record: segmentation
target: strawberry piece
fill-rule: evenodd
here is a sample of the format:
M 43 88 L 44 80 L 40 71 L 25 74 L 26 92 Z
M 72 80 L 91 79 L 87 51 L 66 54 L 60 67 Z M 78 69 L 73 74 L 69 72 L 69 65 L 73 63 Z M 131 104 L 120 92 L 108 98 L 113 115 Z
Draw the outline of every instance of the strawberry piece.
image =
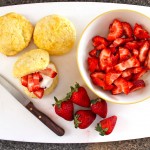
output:
M 111 51 L 108 49 L 103 49 L 100 54 L 99 58 L 99 62 L 100 64 L 99 65 L 102 70 L 105 70 L 106 68 L 109 64 L 108 63 L 108 59 L 110 59 Z
M 114 40 L 113 43 L 114 47 L 117 47 L 125 43 L 127 41 L 123 38 L 118 38 Z
M 106 72 L 105 81 L 107 85 L 111 85 L 121 74 L 121 72 L 108 72 L 107 74 Z
M 98 59 L 97 58 L 93 58 L 93 56 L 91 59 L 89 56 L 87 62 L 88 60 L 88 70 L 91 72 L 93 72 L 97 70 L 98 68 Z
M 122 22 L 123 30 L 126 37 L 131 38 L 133 36 L 133 32 L 132 28 L 130 24 L 126 22 Z
M 41 73 L 34 73 L 33 76 L 33 80 L 34 84 L 32 90 L 32 91 L 36 91 L 40 89 L 40 81 L 42 77 L 40 74 Z
M 144 67 L 141 72 L 134 74 L 133 78 L 134 82 L 135 80 L 139 80 L 147 71 L 146 67 L 145 69 Z
M 139 66 L 141 67 L 132 68 L 132 72 L 135 74 L 140 72 L 143 71 L 143 67 Z
M 139 54 L 139 60 L 142 64 L 144 62 L 147 56 L 149 49 L 149 42 L 147 41 L 146 40 L 140 49 Z
M 133 42 L 128 42 L 125 44 L 125 48 L 126 48 L 130 50 L 137 49 L 139 48 L 139 46 L 137 41 L 131 41 Z
M 145 82 L 142 80 L 135 80 L 137 81 L 133 81 L 133 85 L 130 91 L 131 92 L 138 90 L 144 87 L 145 87 Z
M 44 93 L 44 89 L 42 88 L 37 89 L 39 90 L 33 91 L 34 95 L 35 95 L 39 98 L 41 99 L 43 97 Z
M 138 57 L 139 55 L 139 51 L 137 49 L 133 49 L 132 52 L 133 56 Z
M 23 86 L 27 87 L 28 85 L 28 75 L 21 77 L 21 82 Z
M 68 121 L 72 121 L 74 117 L 73 115 L 74 113 L 74 107 L 72 101 L 69 100 L 71 99 L 63 100 L 59 100 L 55 97 L 54 96 L 55 102 L 55 104 L 53 104 L 55 111 L 56 114 L 64 119 Z
M 98 36 L 96 36 L 92 38 L 94 48 L 95 47 L 96 47 L 100 45 L 101 44 L 103 44 L 105 46 L 109 45 L 108 44 L 107 40 L 105 38 Z
M 107 105 L 106 101 L 99 98 L 96 99 L 92 100 L 91 101 L 91 108 L 92 112 L 99 115 L 100 117 L 105 118 L 107 115 Z
M 27 87 L 30 93 L 31 91 L 32 93 L 34 84 L 33 78 L 33 75 L 31 74 L 29 74 L 28 77 L 28 85 Z
M 136 23 L 134 27 L 134 34 L 137 39 L 148 39 L 149 38 L 149 34 L 147 30 L 145 29 L 140 25 Z
M 111 91 L 113 95 L 116 95 L 122 93 L 122 89 L 119 87 L 115 86 Z
M 46 68 L 46 69 L 40 71 L 40 73 L 44 74 L 45 75 L 51 77 L 49 78 L 54 78 L 57 74 L 58 73 L 50 68 Z
M 130 89 L 133 87 L 133 83 L 128 81 L 129 90 Z
M 120 59 L 121 61 L 129 59 L 131 57 L 131 53 L 130 52 L 127 48 L 121 47 L 119 47 L 119 51 Z
M 107 91 L 109 91 L 113 89 L 114 87 L 114 85 L 107 85 L 104 81 L 104 84 L 103 89 Z
M 111 133 L 113 132 L 111 131 L 113 131 L 117 121 L 117 116 L 111 116 L 111 117 L 101 120 L 97 125 L 95 129 L 97 130 L 95 131 L 98 131 L 101 136 L 108 135 Z
M 134 69 L 131 68 L 127 69 L 123 71 L 121 76 L 124 78 L 130 77 L 132 75 L 133 71 L 133 70 Z
M 147 57 L 144 63 L 144 66 L 149 69 L 150 69 L 150 51 L 149 49 Z
M 119 20 L 115 19 L 111 25 L 109 29 L 109 33 L 107 38 L 109 41 L 113 41 L 118 38 L 122 37 L 123 33 L 123 29 L 122 24 Z
M 95 47 L 97 50 L 101 50 L 107 47 L 103 44 L 101 44 Z
M 97 51 L 96 49 L 92 49 L 89 53 L 90 56 L 92 57 L 96 57 Z
M 120 63 L 116 65 L 115 65 L 114 69 L 115 67 L 116 71 L 122 71 L 129 68 L 135 67 L 139 67 L 140 65 L 140 64 L 139 60 L 135 57 L 132 57 L 128 59 L 127 60 Z
M 92 80 L 93 83 L 98 86 L 103 87 L 104 87 L 104 83 L 105 85 L 104 80 L 105 74 L 100 72 L 95 72 L 90 75 L 90 76 Z
M 129 92 L 129 88 L 128 81 L 127 81 L 123 78 L 122 77 L 118 78 L 118 79 L 114 81 L 114 84 L 120 89 L 122 89 L 120 90 L 126 94 L 130 93 Z
M 85 88 L 81 86 L 77 83 L 76 82 L 75 87 L 72 87 L 71 85 L 71 92 L 66 95 L 70 95 L 71 96 L 70 99 L 72 102 L 80 106 L 85 107 L 90 107 L 90 99 Z
M 75 128 L 77 128 L 84 129 L 88 127 L 92 124 L 96 117 L 96 113 L 95 115 L 91 110 L 78 110 L 75 114 L 74 118 L 74 122 Z

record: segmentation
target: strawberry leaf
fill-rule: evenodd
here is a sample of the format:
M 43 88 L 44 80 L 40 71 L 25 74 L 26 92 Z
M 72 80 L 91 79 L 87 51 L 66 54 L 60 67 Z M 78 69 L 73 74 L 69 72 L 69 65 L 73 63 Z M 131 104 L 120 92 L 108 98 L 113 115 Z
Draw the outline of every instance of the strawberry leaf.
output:
M 78 120 L 79 117 L 80 116 L 76 114 L 74 117 L 74 122 L 75 128 L 79 128 L 78 127 L 81 122 Z
M 106 133 L 108 130 L 108 128 L 104 128 L 104 130 L 99 123 L 98 123 L 95 129 L 97 131 L 98 131 L 101 136 L 107 135 L 106 134 Z

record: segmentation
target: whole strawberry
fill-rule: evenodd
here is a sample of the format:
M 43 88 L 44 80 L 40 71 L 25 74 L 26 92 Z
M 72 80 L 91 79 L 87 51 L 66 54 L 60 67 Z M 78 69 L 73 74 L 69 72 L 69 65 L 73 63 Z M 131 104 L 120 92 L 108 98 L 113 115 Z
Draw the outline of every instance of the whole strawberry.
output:
M 90 110 L 78 110 L 75 114 L 74 118 L 74 122 L 75 128 L 79 128 L 78 127 L 81 129 L 84 129 L 90 126 L 95 119 L 96 118 L 96 114 L 95 114 Z
M 115 126 L 117 120 L 117 116 L 112 116 L 110 117 L 100 121 L 97 125 L 95 129 L 97 130 L 95 131 L 98 131 L 101 136 L 108 135 L 112 132 Z
M 99 115 L 100 117 L 105 118 L 107 115 L 107 105 L 106 101 L 99 98 L 96 99 L 92 100 L 91 101 L 91 108 L 92 112 Z
M 55 97 L 54 96 L 55 102 L 54 106 L 56 114 L 65 119 L 65 120 L 72 121 L 74 117 L 73 118 L 74 111 L 74 107 L 72 101 L 68 100 L 63 101 L 65 100 L 59 100 Z
M 75 85 L 75 87 L 71 87 L 71 96 L 70 100 L 74 103 L 80 106 L 85 107 L 90 107 L 90 99 L 87 93 L 87 92 L 84 87 L 80 86 L 77 82 Z

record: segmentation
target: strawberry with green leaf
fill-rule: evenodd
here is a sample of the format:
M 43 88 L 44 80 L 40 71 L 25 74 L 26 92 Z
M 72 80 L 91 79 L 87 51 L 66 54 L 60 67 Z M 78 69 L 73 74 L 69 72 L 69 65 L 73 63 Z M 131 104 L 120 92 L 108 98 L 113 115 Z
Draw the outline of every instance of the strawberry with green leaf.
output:
M 101 136 L 108 135 L 112 132 L 116 124 L 117 118 L 117 116 L 111 116 L 111 117 L 101 120 L 97 125 L 95 129 L 97 131 L 98 131 Z

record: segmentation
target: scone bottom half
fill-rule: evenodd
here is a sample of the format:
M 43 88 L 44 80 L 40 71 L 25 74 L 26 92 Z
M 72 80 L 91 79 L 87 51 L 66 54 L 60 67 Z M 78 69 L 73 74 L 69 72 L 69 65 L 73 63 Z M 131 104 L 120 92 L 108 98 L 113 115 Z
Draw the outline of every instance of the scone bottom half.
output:
M 15 77 L 17 77 L 20 81 L 23 87 L 25 92 L 29 97 L 36 98 L 40 98 L 40 99 L 45 95 L 47 95 L 51 93 L 55 88 L 57 86 L 58 80 L 57 70 L 55 65 L 51 62 L 50 61 L 49 53 L 47 51 L 40 49 L 35 49 L 28 52 L 27 52 L 20 56 L 14 65 L 13 69 L 13 73 Z

